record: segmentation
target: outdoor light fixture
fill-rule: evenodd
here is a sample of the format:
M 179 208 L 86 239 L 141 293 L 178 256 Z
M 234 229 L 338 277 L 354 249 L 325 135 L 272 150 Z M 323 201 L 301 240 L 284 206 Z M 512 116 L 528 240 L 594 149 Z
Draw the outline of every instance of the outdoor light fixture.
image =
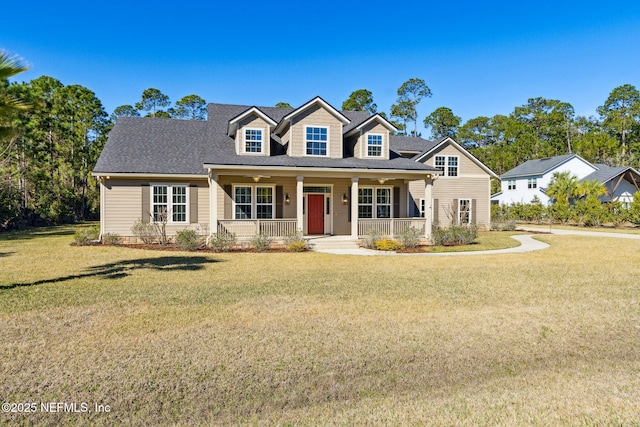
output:
M 348 202 L 348 198 L 346 193 L 344 193 L 342 197 L 342 203 L 346 205 Z
M 288 192 L 287 194 L 286 192 L 285 197 L 285 204 L 289 205 L 291 200 Z
M 381 183 L 381 185 L 385 183 L 388 179 L 389 178 L 379 178 L 378 181 L 380 185 Z
M 255 181 L 256 183 L 259 182 L 259 181 L 261 177 L 259 176 L 253 176 L 254 183 Z

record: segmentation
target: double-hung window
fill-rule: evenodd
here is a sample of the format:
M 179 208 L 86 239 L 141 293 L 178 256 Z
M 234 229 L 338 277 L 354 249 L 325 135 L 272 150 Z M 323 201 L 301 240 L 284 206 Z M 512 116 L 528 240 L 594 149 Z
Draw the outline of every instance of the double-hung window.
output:
M 471 199 L 459 199 L 459 207 L 458 211 L 459 215 L 459 224 L 471 224 Z
M 528 189 L 536 189 L 537 187 L 537 178 L 528 178 L 527 185 L 528 185 Z
M 253 129 L 249 128 L 245 130 L 245 153 L 263 153 L 263 129 Z
M 270 186 L 234 186 L 234 219 L 270 219 L 274 217 L 274 188 Z
M 516 180 L 508 180 L 507 183 L 507 189 L 510 190 L 515 190 L 516 188 Z
M 315 156 L 328 156 L 328 127 L 317 127 L 307 126 L 305 132 L 306 155 Z
M 459 173 L 459 156 L 449 156 L 439 155 L 435 157 L 434 162 L 434 166 L 440 171 L 442 176 L 457 177 Z
M 367 134 L 367 157 L 382 157 L 383 135 L 381 134 Z
M 154 222 L 164 222 L 183 223 L 187 222 L 187 187 L 184 185 L 152 185 L 152 213 Z
M 363 219 L 372 218 L 391 218 L 392 212 L 392 192 L 390 187 L 367 187 L 358 189 L 358 217 Z

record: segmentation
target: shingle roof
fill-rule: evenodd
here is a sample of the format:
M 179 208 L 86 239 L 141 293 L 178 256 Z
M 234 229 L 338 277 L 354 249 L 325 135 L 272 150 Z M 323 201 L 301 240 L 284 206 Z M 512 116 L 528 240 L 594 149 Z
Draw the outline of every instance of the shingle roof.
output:
M 95 174 L 122 173 L 177 174 L 207 176 L 203 164 L 262 166 L 380 169 L 414 170 L 435 171 L 435 168 L 402 157 L 395 150 L 399 147 L 415 147 L 415 151 L 422 150 L 429 146 L 430 141 L 414 138 L 392 136 L 390 160 L 360 159 L 351 157 L 339 159 L 316 157 L 290 157 L 283 153 L 272 153 L 272 156 L 240 156 L 236 154 L 234 140 L 227 135 L 228 121 L 252 107 L 245 105 L 219 104 L 208 104 L 208 121 L 196 121 L 153 118 L 142 118 L 120 117 L 114 127 L 94 169 Z M 343 128 L 344 134 L 359 125 L 371 116 L 365 112 L 342 111 L 351 122 Z M 256 107 L 277 123 L 295 109 L 290 108 Z M 280 143 L 279 137 L 272 135 L 272 142 Z
M 529 160 L 508 171 L 500 177 L 502 179 L 528 176 L 541 175 L 575 157 L 578 156 L 574 154 L 565 155 Z
M 581 181 L 594 180 L 605 183 L 611 180 L 628 171 L 630 171 L 637 176 L 639 175 L 637 171 L 630 167 L 625 166 L 613 167 L 603 164 L 596 164 L 597 170 L 588 175 L 584 177 Z
M 390 145 L 392 150 L 400 152 L 411 152 L 422 153 L 430 150 L 437 145 L 440 141 L 431 141 L 423 139 L 418 137 L 412 137 L 391 135 L 390 140 Z

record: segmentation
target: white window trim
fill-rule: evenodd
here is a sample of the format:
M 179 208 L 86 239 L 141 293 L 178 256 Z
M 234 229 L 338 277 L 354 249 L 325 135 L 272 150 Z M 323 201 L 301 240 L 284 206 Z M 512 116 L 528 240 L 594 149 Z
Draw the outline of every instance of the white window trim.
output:
M 445 162 L 444 165 L 444 170 L 442 173 L 441 177 L 452 178 L 458 178 L 461 176 L 460 169 L 461 168 L 460 161 L 460 155 L 446 155 L 442 154 L 434 156 L 433 164 L 437 169 L 436 162 L 436 157 L 444 157 Z M 449 175 L 449 158 L 457 158 L 457 175 Z
M 426 208 L 425 200 L 427 200 L 423 198 L 419 198 L 419 204 L 418 208 L 419 212 L 419 216 L 420 218 L 424 218 L 425 216 L 425 206 Z
M 251 218 L 243 218 L 238 220 L 255 220 L 259 219 L 256 217 L 258 204 L 257 201 L 257 188 L 272 188 L 272 201 L 271 205 L 272 209 L 272 214 L 271 218 L 259 218 L 262 219 L 275 219 L 276 215 L 276 186 L 272 185 L 248 184 L 250 183 L 244 184 L 239 183 L 232 186 L 232 219 L 236 220 L 236 210 L 235 191 L 237 187 L 247 187 L 251 188 Z
M 527 188 L 530 189 L 537 189 L 537 178 L 528 178 L 527 181 Z
M 517 188 L 517 180 L 513 179 L 509 179 L 508 181 L 507 179 L 507 190 L 509 191 L 516 190 Z
M 472 224 L 473 222 L 472 213 L 473 215 L 472 206 L 472 199 L 469 199 L 465 198 L 463 199 L 458 199 L 458 205 L 457 209 L 458 215 L 457 221 L 458 219 L 458 224 L 462 225 L 463 224 L 461 220 L 462 211 L 461 207 L 463 201 L 467 201 L 469 221 L 464 223 L 465 225 Z
M 382 133 L 366 133 L 365 136 L 364 151 L 364 157 L 369 158 L 374 158 L 378 159 L 380 158 L 384 158 L 384 153 L 385 141 L 384 134 Z M 369 136 L 381 136 L 380 155 L 375 156 L 371 156 L 367 153 L 369 153 Z
M 154 206 L 154 187 L 167 187 L 167 224 L 190 224 L 190 203 L 189 196 L 190 198 L 189 184 L 163 183 L 150 183 L 150 207 L 149 209 L 151 222 L 155 223 Z M 173 187 L 185 187 L 185 221 L 173 221 Z
M 242 153 L 249 155 L 260 155 L 265 153 L 265 130 L 262 128 L 250 127 L 242 128 Z M 257 152 L 246 151 L 247 145 L 246 132 L 247 130 L 260 131 L 262 136 L 261 143 L 261 150 Z
M 330 128 L 329 126 L 315 125 L 304 125 L 303 144 L 303 156 L 312 157 L 330 157 L 330 140 L 331 142 Z M 325 155 L 321 155 L 307 154 L 307 143 L 308 141 L 306 137 L 308 128 L 322 128 L 327 130 L 326 153 Z
M 361 186 L 357 190 L 372 189 L 372 218 L 360 218 L 358 215 L 358 219 L 389 219 L 393 218 L 394 200 L 394 192 L 392 186 Z M 377 189 L 389 189 L 390 195 L 390 204 L 389 202 L 390 210 L 390 218 L 377 218 Z M 361 205 L 358 199 L 358 207 Z M 369 204 L 365 205 L 369 207 Z M 386 203 L 382 205 L 387 205 Z

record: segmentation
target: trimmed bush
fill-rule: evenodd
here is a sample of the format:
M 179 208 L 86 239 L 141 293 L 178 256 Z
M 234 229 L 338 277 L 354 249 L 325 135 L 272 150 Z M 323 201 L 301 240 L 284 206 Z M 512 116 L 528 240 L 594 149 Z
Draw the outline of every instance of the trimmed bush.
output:
M 235 246 L 237 242 L 237 238 L 235 233 L 218 232 L 211 236 L 209 243 L 210 248 L 217 252 L 227 252 Z
M 403 245 L 403 247 L 409 248 L 413 248 L 418 247 L 421 243 L 424 236 L 422 232 L 418 229 L 414 227 L 409 227 L 399 234 L 398 238 L 399 242 Z
M 363 242 L 365 247 L 369 249 L 376 249 L 376 242 L 384 237 L 382 235 L 378 230 L 374 229 L 371 229 L 373 230 L 370 230 L 366 237 L 365 237 Z
M 514 220 L 507 220 L 505 221 L 496 221 L 491 223 L 491 230 L 498 231 L 514 231 L 516 228 L 516 224 Z
M 308 249 L 308 245 L 306 241 L 296 241 L 289 243 L 287 247 L 287 251 L 292 252 L 302 252 L 307 250 Z
M 265 234 L 256 234 L 251 240 L 251 245 L 256 251 L 260 252 L 264 252 L 270 249 L 273 239 Z
M 121 243 L 122 239 L 120 235 L 116 233 L 105 233 L 102 237 L 102 243 L 108 245 L 117 245 Z
M 134 223 L 135 224 L 131 227 L 131 231 L 134 236 L 145 244 L 152 244 L 156 239 L 156 228 L 153 224 L 148 221 L 144 221 L 140 219 Z
M 199 236 L 195 230 L 191 229 L 184 229 L 186 230 L 177 231 L 175 240 L 177 245 L 180 249 L 188 251 L 192 251 L 202 247 L 203 243 L 203 239 Z
M 74 239 L 75 243 L 80 245 L 89 243 L 98 239 L 100 231 L 99 226 L 95 225 L 89 227 L 84 227 L 77 230 L 74 234 Z
M 473 224 L 471 225 L 453 225 L 446 229 L 444 229 L 437 227 L 432 230 L 432 243 L 437 246 L 452 246 L 473 244 L 477 237 L 477 226 Z
M 386 251 L 394 251 L 399 250 L 403 248 L 403 246 L 401 243 L 394 239 L 387 238 L 383 238 L 376 241 L 375 246 L 377 250 Z

